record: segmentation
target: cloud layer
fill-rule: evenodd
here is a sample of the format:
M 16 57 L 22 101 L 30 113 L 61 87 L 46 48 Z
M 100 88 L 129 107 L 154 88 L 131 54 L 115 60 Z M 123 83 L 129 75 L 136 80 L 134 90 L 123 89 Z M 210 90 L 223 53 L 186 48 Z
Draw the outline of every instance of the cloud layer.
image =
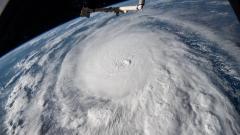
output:
M 34 47 L 32 53 L 25 56 L 14 66 L 14 70 L 18 70 L 18 74 L 12 77 L 6 86 L 12 88 L 6 106 L 6 115 L 5 119 L 6 133 L 11 134 L 79 134 L 87 135 L 100 134 L 104 135 L 109 134 L 144 134 L 148 135 L 167 134 L 177 135 L 208 134 L 214 135 L 225 134 L 232 135 L 240 133 L 240 117 L 232 101 L 225 92 L 232 89 L 228 84 L 223 84 L 224 80 L 219 74 L 220 70 L 234 78 L 239 79 L 238 66 L 233 66 L 234 62 L 238 61 L 231 49 L 224 49 L 225 40 L 221 37 L 202 25 L 185 20 L 177 19 L 170 13 L 159 13 L 154 6 L 158 6 L 161 2 L 150 3 L 143 13 L 125 15 L 118 17 L 108 15 L 96 14 L 88 20 L 76 19 L 49 32 L 24 45 Z M 228 41 L 230 48 L 234 48 L 234 42 Z M 22 52 L 29 49 L 22 47 L 17 51 Z M 222 65 L 216 65 L 218 61 Z M 223 69 L 227 66 L 229 70 Z M 219 73 L 215 70 L 219 68 Z

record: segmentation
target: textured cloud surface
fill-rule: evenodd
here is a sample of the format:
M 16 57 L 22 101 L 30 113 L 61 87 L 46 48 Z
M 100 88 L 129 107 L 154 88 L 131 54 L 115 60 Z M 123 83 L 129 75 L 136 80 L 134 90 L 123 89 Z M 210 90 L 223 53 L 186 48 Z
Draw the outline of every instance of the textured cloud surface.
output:
M 97 134 L 106 135 L 110 134 L 139 135 L 143 134 L 150 135 L 200 135 L 217 135 L 222 134 L 235 135 L 240 133 L 239 98 L 240 71 L 239 60 L 236 56 L 240 51 L 235 45 L 234 35 L 223 36 L 204 25 L 204 22 L 196 22 L 191 18 L 184 21 L 185 15 L 181 13 L 167 12 L 168 5 L 174 4 L 185 5 L 184 2 L 162 1 L 151 1 L 143 12 L 119 16 L 96 14 L 91 19 L 76 19 L 53 30 L 31 41 L 0 60 L 0 64 L 9 63 L 2 71 L 6 71 L 5 78 L 10 77 L 3 87 L 9 91 L 1 94 L 8 95 L 4 109 L 4 133 L 9 134 L 73 134 L 92 135 Z M 223 5 L 227 7 L 225 3 L 219 2 L 216 6 Z M 186 3 L 203 4 L 199 3 L 186 1 Z M 10 61 L 11 57 L 19 55 L 19 56 Z M 189 15 L 191 10 L 184 13 Z

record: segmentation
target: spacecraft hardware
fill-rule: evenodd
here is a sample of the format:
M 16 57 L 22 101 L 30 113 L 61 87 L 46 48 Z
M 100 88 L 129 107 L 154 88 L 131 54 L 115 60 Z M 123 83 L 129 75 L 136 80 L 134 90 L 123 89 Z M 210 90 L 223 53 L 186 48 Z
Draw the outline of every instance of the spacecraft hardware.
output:
M 113 12 L 117 15 L 119 15 L 121 13 L 127 13 L 131 11 L 140 11 L 142 10 L 145 3 L 145 0 L 139 0 L 138 4 L 134 6 L 129 6 L 117 7 L 113 7 L 97 8 L 93 9 L 86 7 L 84 7 L 82 8 L 80 16 L 85 17 L 90 17 L 90 14 L 96 12 Z

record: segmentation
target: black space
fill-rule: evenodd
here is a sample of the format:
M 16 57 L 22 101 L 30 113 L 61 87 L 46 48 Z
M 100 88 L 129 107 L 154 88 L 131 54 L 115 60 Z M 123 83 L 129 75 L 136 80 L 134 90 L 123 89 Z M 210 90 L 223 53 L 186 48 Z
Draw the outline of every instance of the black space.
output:
M 5 9 L 0 17 L 0 57 L 25 42 L 44 32 L 48 31 L 48 30 L 66 22 L 77 17 L 79 17 L 81 9 L 83 5 L 91 8 L 103 7 L 125 0 L 10 0 Z

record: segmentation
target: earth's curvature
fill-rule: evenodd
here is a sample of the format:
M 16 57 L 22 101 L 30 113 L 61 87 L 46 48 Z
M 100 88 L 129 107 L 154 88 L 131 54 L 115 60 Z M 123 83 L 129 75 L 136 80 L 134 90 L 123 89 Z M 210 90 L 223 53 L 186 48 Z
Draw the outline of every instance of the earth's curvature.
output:
M 133 13 L 117 16 L 113 14 L 95 14 L 90 18 L 78 18 L 60 26 L 26 43 L 0 59 L 0 119 L 1 123 L 0 128 L 1 134 L 31 135 L 40 134 L 57 135 L 61 134 L 68 135 L 74 134 L 83 135 L 168 135 L 235 135 L 240 134 L 240 50 L 239 46 L 240 40 L 240 27 L 227 1 L 223 0 L 199 0 L 195 1 L 181 0 L 152 0 L 147 2 L 143 12 Z M 136 0 L 120 4 L 123 5 L 135 4 Z

